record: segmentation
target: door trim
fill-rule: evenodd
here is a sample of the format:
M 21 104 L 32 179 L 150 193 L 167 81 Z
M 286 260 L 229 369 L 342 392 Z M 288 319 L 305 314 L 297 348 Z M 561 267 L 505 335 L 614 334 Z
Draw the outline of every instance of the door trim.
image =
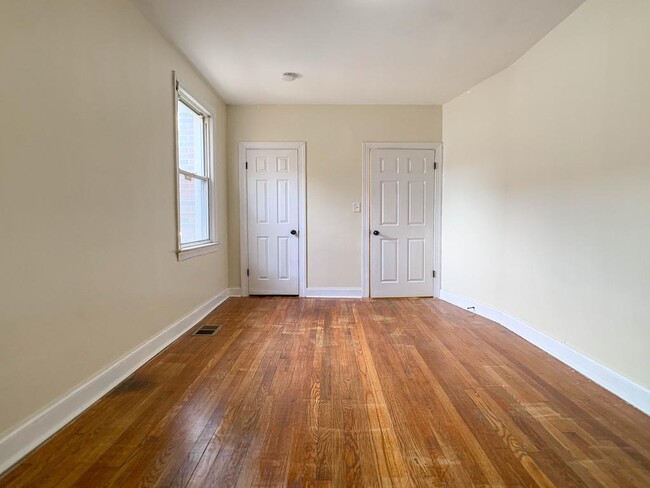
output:
M 436 298 L 440 297 L 441 279 L 441 261 L 442 241 L 441 237 L 442 221 L 441 207 L 442 203 L 442 182 L 443 160 L 442 154 L 443 146 L 441 142 L 363 142 L 362 147 L 362 228 L 362 260 L 361 269 L 363 297 L 370 297 L 370 225 L 369 221 L 370 195 L 370 174 L 371 150 L 376 149 L 421 149 L 434 150 L 434 162 L 438 165 L 434 175 L 434 193 L 433 256 L 433 262 L 436 273 L 434 280 L 434 288 L 431 293 Z
M 304 298 L 307 281 L 306 262 L 307 236 L 306 201 L 306 179 L 305 142 L 239 142 L 239 196 L 240 204 L 239 208 L 240 218 L 240 266 L 241 296 L 249 296 L 249 291 L 247 271 L 249 262 L 248 249 L 248 206 L 246 160 L 247 149 L 297 150 L 298 156 L 298 181 L 299 255 L 298 259 L 299 265 L 299 296 Z

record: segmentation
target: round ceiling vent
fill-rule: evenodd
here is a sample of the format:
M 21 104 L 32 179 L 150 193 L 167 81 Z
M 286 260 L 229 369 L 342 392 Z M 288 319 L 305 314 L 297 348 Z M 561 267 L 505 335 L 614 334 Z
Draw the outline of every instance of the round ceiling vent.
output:
M 301 77 L 298 73 L 290 72 L 286 72 L 282 74 L 282 80 L 285 81 L 293 81 Z

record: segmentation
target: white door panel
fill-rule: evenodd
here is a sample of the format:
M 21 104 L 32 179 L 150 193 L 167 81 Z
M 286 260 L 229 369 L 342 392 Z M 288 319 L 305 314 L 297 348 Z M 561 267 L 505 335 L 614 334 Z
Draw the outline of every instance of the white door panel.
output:
M 381 248 L 381 253 L 380 257 L 381 269 L 381 275 L 380 279 L 381 283 L 398 283 L 398 267 L 399 247 L 399 243 L 397 239 L 392 239 L 380 238 Z
M 407 282 L 416 282 L 420 283 L 425 281 L 426 277 L 426 244 L 425 239 L 416 238 L 414 239 L 408 239 L 407 260 Z
M 371 153 L 370 186 L 370 296 L 377 297 L 433 296 L 433 260 L 434 150 L 386 149 L 373 149 Z
M 395 226 L 399 225 L 399 182 L 397 181 L 388 180 L 380 182 L 381 188 L 380 198 L 381 200 L 381 217 L 380 219 L 381 225 L 391 225 Z
M 249 275 L 249 294 L 290 295 L 298 295 L 299 291 L 298 200 L 298 150 L 249 150 L 247 151 L 248 169 L 247 173 L 248 209 Z M 290 232 L 296 230 L 295 236 Z

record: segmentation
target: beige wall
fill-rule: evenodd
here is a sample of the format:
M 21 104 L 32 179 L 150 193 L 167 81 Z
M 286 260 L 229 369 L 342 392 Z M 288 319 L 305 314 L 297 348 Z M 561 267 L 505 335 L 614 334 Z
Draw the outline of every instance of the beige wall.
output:
M 445 153 L 442 286 L 444 290 L 495 306 L 646 387 L 650 386 L 650 201 L 650 5 L 647 0 L 589 0 L 511 67 L 444 106 L 444 133 Z
M 225 106 L 180 53 L 164 40 L 127 0 L 84 1 L 7 0 L 0 7 L 0 69 L 2 73 L 0 139 L 0 436 L 227 287 L 227 235 L 225 203 Z M 175 253 L 172 70 L 177 70 L 182 81 L 204 103 L 216 108 L 217 152 L 222 247 L 216 253 L 177 263 Z
M 230 238 L 229 267 L 231 288 L 240 286 L 238 143 L 244 141 L 306 141 L 308 246 L 307 257 L 308 269 L 307 286 L 313 288 L 336 287 L 361 288 L 361 213 L 352 213 L 352 203 L 361 201 L 362 143 L 366 141 L 440 141 L 442 133 L 441 106 L 293 105 L 275 106 L 228 106 L 228 136 L 229 234 Z

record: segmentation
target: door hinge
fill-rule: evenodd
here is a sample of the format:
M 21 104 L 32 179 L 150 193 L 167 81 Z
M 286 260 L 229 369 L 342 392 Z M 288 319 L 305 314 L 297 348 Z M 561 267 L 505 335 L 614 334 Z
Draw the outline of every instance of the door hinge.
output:
M 245 162 L 245 168 L 247 171 L 248 167 L 248 162 Z
M 432 273 L 433 277 L 434 279 L 436 275 L 436 274 L 435 270 L 434 269 Z
M 437 162 L 434 162 L 434 166 L 433 164 L 434 168 L 435 171 L 437 168 Z
M 250 271 L 248 268 L 246 273 L 248 277 L 250 273 Z

